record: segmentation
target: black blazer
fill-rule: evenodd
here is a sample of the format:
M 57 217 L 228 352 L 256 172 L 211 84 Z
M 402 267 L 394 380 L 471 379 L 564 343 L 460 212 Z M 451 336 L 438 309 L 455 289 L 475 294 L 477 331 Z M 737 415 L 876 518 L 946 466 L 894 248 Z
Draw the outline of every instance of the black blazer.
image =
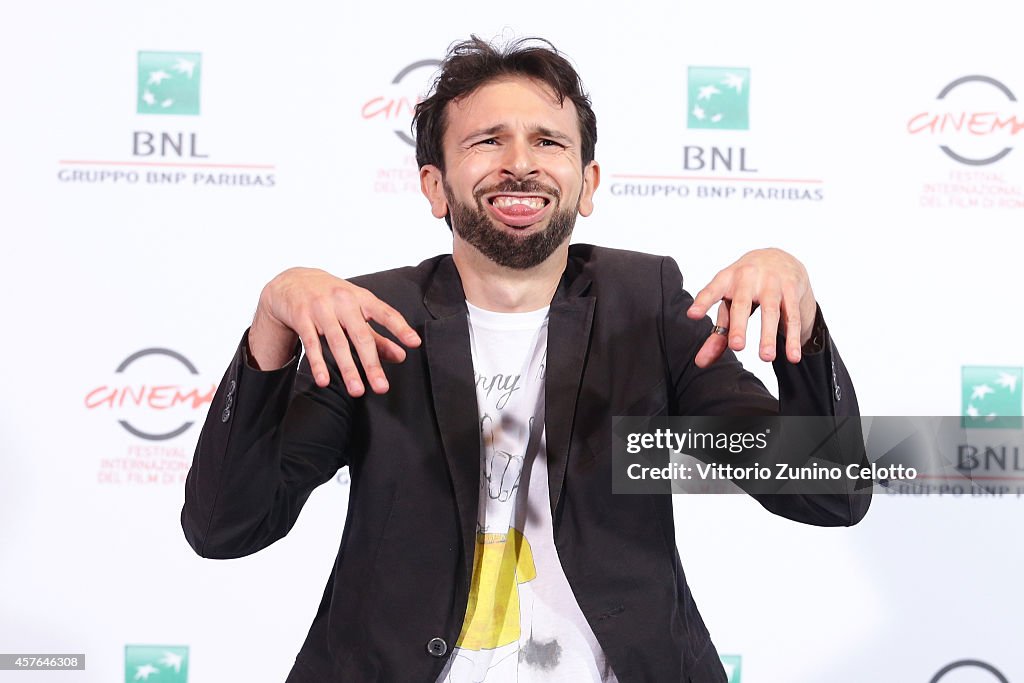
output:
M 464 291 L 452 258 L 446 254 L 409 267 L 352 279 L 400 311 L 424 341 L 402 364 L 387 368 L 391 390 L 385 395 L 348 396 L 332 358 L 330 387 L 316 388 L 306 362 L 264 373 L 247 366 L 244 338 L 221 383 L 202 432 L 188 477 L 181 519 L 186 538 L 199 555 L 212 558 L 244 557 L 269 545 L 289 532 L 310 492 L 347 465 L 351 476 L 349 507 L 339 553 L 320 606 L 288 680 L 292 683 L 372 681 L 434 683 L 461 630 L 470 588 L 480 485 L 480 440 Z M 676 548 L 671 497 L 611 494 L 611 417 L 617 415 L 705 415 L 780 412 L 780 404 L 729 352 L 709 369 L 697 369 L 692 358 L 710 333 L 710 320 L 691 321 L 684 314 L 691 302 L 673 259 L 576 244 L 549 311 L 546 418 L 549 489 L 556 549 L 578 603 L 621 683 L 681 681 L 725 682 L 725 674 L 685 579 Z M 783 415 L 857 415 L 857 403 L 850 380 L 825 328 L 819 329 L 823 351 L 806 355 L 798 365 L 776 361 Z M 816 525 L 850 525 L 865 515 L 869 495 L 804 497 L 778 496 L 760 501 L 775 513 Z

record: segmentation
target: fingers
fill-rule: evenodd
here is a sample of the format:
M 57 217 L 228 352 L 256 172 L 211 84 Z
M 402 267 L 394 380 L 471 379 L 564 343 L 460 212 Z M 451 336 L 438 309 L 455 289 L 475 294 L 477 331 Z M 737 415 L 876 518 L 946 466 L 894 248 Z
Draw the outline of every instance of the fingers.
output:
M 355 349 L 360 363 L 373 391 L 379 394 L 386 393 L 390 387 L 380 361 L 397 362 L 405 361 L 406 353 L 401 346 L 374 330 L 368 323 L 372 320 L 382 325 L 404 343 L 411 347 L 418 347 L 421 342 L 420 337 L 399 312 L 366 290 L 360 290 L 348 296 L 342 296 L 341 306 L 336 312 L 347 335 Z M 362 385 L 356 372 L 350 382 L 346 376 L 346 385 L 350 391 L 356 383 L 361 395 Z
M 786 288 L 783 297 L 784 302 L 786 350 L 786 357 L 792 363 L 798 363 L 801 358 L 801 343 L 803 327 L 800 309 L 797 303 L 799 300 L 795 291 L 791 288 Z
M 742 266 L 737 262 L 716 275 L 709 284 L 699 292 L 687 312 L 687 316 L 692 319 L 699 319 L 717 302 L 722 301 L 723 305 L 719 307 L 719 319 L 723 308 L 728 309 L 727 318 L 732 322 L 726 345 L 736 351 L 742 350 L 745 346 L 747 321 L 753 309 L 758 304 L 756 272 L 747 267 Z M 715 360 L 724 350 L 724 346 L 715 356 Z M 720 342 L 716 341 L 711 347 L 717 347 Z
M 777 343 L 778 328 L 780 317 L 780 306 L 781 302 L 778 297 L 763 297 L 761 303 L 761 321 L 760 358 L 768 363 L 775 360 L 777 351 L 776 347 Z
M 419 346 L 421 342 L 420 337 L 396 309 L 370 294 L 372 298 L 367 302 L 363 304 L 363 312 L 366 319 L 371 319 L 382 325 L 404 344 L 414 348 Z
M 712 332 L 695 357 L 695 364 L 702 369 L 716 362 L 728 346 L 728 336 Z M 730 319 L 729 307 L 725 301 L 718 308 L 716 325 L 728 330 Z
M 748 320 L 751 314 L 752 299 L 750 294 L 744 291 L 732 300 L 729 310 L 730 325 L 728 346 L 735 351 L 740 351 L 745 347 L 746 335 Z M 723 302 L 724 306 L 729 302 Z
M 307 269 L 293 269 L 282 274 L 269 285 L 268 296 L 261 298 L 283 324 L 297 333 L 302 343 L 316 384 L 321 387 L 329 386 L 330 376 L 320 338 L 321 334 L 333 356 L 348 393 L 356 398 L 367 391 L 359 367 L 374 393 L 385 393 L 390 387 L 382 367 L 382 361 L 403 362 L 407 353 L 401 344 L 415 348 L 421 344 L 421 339 L 400 313 L 367 290 L 319 271 Z M 379 323 L 398 339 L 398 343 L 370 327 L 370 320 Z
M 687 317 L 694 319 L 699 319 L 708 313 L 711 307 L 723 299 L 728 298 L 732 283 L 732 266 L 730 268 L 719 272 L 696 296 L 693 303 L 687 311 Z
M 383 371 L 377 351 L 377 345 L 373 332 L 359 307 L 347 306 L 340 312 L 340 322 L 348 338 L 355 350 L 360 364 L 373 391 L 378 394 L 387 392 L 389 386 Z M 352 381 L 359 381 L 357 372 Z M 346 386 L 349 386 L 349 381 L 346 377 Z
M 694 360 L 699 366 L 704 367 L 719 358 L 726 347 L 738 352 L 745 347 L 749 316 L 758 306 L 762 308 L 759 354 L 764 361 L 774 361 L 778 355 L 778 336 L 781 331 L 785 338 L 785 357 L 792 363 L 800 362 L 802 337 L 809 334 L 817 306 L 812 293 L 806 271 L 802 264 L 790 255 L 778 249 L 766 249 L 749 252 L 716 275 L 707 286 L 698 293 L 687 313 L 688 318 L 697 319 L 705 315 L 718 300 L 725 302 L 719 308 L 719 325 L 723 324 L 723 309 L 727 310 L 728 325 L 730 329 L 727 342 L 713 337 L 707 339 Z
M 343 381 L 350 395 L 355 396 L 361 396 L 365 391 L 357 367 L 351 354 L 347 335 L 338 320 L 332 319 L 328 316 L 321 316 L 326 319 L 322 327 L 322 331 L 330 349 Z M 325 375 L 323 379 L 314 371 L 314 377 L 318 386 L 327 387 L 329 380 L 325 368 Z M 314 362 L 310 360 L 311 368 Z M 306 352 L 309 357 L 308 347 Z
M 326 387 L 329 382 L 329 375 L 319 341 L 319 333 L 310 319 L 306 324 L 295 330 L 299 337 L 316 384 L 321 387 Z
M 372 320 L 381 324 L 404 343 L 411 347 L 418 347 L 421 341 L 419 336 L 398 311 L 363 289 L 365 298 L 359 303 L 357 312 L 346 300 L 338 312 L 342 319 L 345 330 L 357 353 L 359 361 L 374 392 L 380 394 L 387 392 L 390 387 L 380 361 L 399 363 L 405 360 L 406 352 L 401 346 L 371 328 L 368 321 Z M 349 389 L 356 388 L 362 393 L 362 384 L 356 372 L 351 382 L 346 377 L 346 385 Z
M 407 355 L 404 349 L 399 345 L 374 330 L 370 329 L 373 334 L 379 357 L 384 361 L 390 363 L 400 363 L 404 361 Z

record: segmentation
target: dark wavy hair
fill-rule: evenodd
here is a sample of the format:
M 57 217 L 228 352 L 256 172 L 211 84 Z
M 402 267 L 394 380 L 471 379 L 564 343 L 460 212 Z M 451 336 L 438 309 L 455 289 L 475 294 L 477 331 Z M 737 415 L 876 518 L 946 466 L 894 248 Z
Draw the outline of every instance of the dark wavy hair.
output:
M 504 76 L 525 76 L 544 83 L 553 91 L 561 106 L 567 97 L 576 106 L 581 137 L 581 154 L 584 167 L 593 160 L 597 137 L 596 118 L 589 98 L 576 71 L 566 58 L 549 41 L 538 38 L 520 38 L 500 48 L 473 35 L 470 39 L 452 45 L 441 64 L 440 71 L 432 86 L 428 97 L 416 105 L 412 126 L 416 140 L 417 166 L 433 165 L 444 171 L 443 138 L 447 123 L 447 106 L 449 102 L 465 97 L 489 82 Z

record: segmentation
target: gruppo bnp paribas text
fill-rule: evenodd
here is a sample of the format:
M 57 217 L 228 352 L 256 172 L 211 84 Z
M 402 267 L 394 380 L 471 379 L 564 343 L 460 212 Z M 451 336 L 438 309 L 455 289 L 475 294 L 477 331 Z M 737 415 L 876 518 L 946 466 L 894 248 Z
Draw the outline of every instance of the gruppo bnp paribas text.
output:
M 816 462 L 800 466 L 784 462 L 763 465 L 757 462 L 747 465 L 741 465 L 725 462 L 699 462 L 691 466 L 681 463 L 672 463 L 656 467 L 633 463 L 626 468 L 629 479 L 692 480 L 695 473 L 701 480 L 840 480 L 845 478 L 852 480 L 912 480 L 918 477 L 917 469 L 900 464 L 881 466 L 870 464 L 853 463 L 845 467 L 822 465 Z M 764 451 L 768 448 L 770 429 L 759 432 L 701 432 L 690 429 L 680 432 L 669 429 L 658 429 L 648 432 L 631 432 L 626 437 L 626 452 L 635 456 L 645 450 L 668 450 L 676 454 L 687 452 L 714 452 L 738 454 L 753 450 Z

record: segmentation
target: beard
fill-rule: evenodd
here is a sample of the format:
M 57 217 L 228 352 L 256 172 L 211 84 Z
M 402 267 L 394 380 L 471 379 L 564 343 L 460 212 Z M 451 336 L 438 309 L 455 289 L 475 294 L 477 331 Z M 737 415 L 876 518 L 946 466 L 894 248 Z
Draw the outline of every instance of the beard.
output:
M 574 227 L 578 207 L 558 210 L 560 194 L 556 189 L 531 180 L 523 181 L 508 180 L 491 187 L 483 188 L 474 193 L 475 207 L 459 202 L 446 181 L 442 182 L 449 208 L 452 228 L 460 237 L 478 250 L 486 257 L 501 266 L 519 270 L 527 269 L 538 265 L 548 258 L 571 234 Z M 500 229 L 483 206 L 483 195 L 498 192 L 538 193 L 553 197 L 556 208 L 551 214 L 547 227 L 538 232 L 523 236 Z

